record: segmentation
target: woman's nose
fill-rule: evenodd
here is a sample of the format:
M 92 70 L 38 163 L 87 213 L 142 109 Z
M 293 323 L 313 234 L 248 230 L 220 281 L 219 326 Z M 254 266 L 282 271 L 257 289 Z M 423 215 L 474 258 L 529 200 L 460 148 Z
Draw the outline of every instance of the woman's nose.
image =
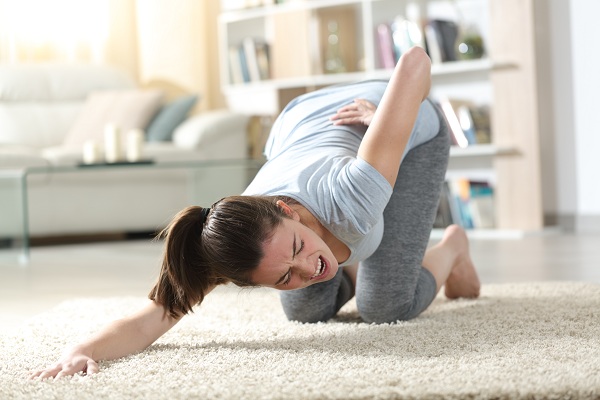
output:
M 301 260 L 297 268 L 298 268 L 299 274 L 302 278 L 303 280 L 308 281 L 313 276 L 315 271 L 315 267 L 313 266 L 311 261 L 307 258 Z

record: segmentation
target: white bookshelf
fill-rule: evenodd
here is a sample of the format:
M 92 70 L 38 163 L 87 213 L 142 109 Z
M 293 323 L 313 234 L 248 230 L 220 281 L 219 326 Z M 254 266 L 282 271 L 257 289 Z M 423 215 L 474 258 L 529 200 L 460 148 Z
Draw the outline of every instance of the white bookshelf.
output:
M 225 11 L 219 17 L 219 38 L 221 70 L 221 87 L 231 109 L 251 115 L 276 116 L 288 101 L 300 94 L 326 86 L 368 79 L 389 79 L 392 70 L 380 68 L 374 30 L 377 25 L 405 12 L 408 3 L 417 4 L 422 17 L 433 10 L 438 13 L 454 4 L 465 7 L 462 14 L 468 24 L 474 24 L 481 32 L 486 49 L 486 57 L 476 60 L 436 63 L 432 65 L 432 97 L 443 96 L 472 100 L 476 103 L 491 105 L 493 143 L 473 145 L 465 148 L 452 147 L 450 155 L 449 176 L 463 174 L 477 178 L 488 177 L 494 184 L 497 229 L 479 232 L 478 236 L 518 237 L 518 232 L 529 232 L 543 229 L 539 167 L 539 134 L 537 124 L 537 99 L 535 95 L 533 0 L 457 0 L 452 2 L 437 0 L 292 0 L 283 4 Z M 258 37 L 289 51 L 289 57 L 302 63 L 306 59 L 296 54 L 314 55 L 317 38 L 308 31 L 296 31 L 290 36 L 275 35 L 277 19 L 296 15 L 309 23 L 320 11 L 351 9 L 356 14 L 354 47 L 357 61 L 346 73 L 326 74 L 308 64 L 302 71 L 288 76 L 245 83 L 232 83 L 227 50 L 247 37 Z

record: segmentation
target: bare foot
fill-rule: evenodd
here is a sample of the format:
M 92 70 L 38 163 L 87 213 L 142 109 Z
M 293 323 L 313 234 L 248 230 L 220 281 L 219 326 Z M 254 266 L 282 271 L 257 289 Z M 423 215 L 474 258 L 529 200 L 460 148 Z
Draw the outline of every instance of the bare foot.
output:
M 470 257 L 468 239 L 464 230 L 460 227 L 456 225 L 452 225 L 445 229 L 442 243 L 451 247 L 458 252 L 457 257 L 450 274 L 445 284 L 445 294 L 447 298 L 453 299 L 461 297 L 466 298 L 475 298 L 479 297 L 481 285 L 474 265 Z

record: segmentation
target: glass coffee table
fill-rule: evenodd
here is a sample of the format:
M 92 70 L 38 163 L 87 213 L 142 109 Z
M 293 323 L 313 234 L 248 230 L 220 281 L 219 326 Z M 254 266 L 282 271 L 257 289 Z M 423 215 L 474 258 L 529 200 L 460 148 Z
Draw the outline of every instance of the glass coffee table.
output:
M 28 182 L 33 176 L 49 177 L 71 174 L 86 174 L 106 170 L 145 174 L 161 171 L 178 170 L 185 176 L 188 196 L 187 203 L 191 205 L 209 205 L 225 196 L 240 194 L 240 188 L 245 186 L 251 181 L 262 165 L 262 161 L 249 159 L 230 160 L 176 161 L 125 163 L 59 166 L 38 166 L 19 169 L 0 169 L 0 262 L 18 263 L 22 265 L 28 264 L 30 256 L 30 246 Z M 208 175 L 213 175 L 218 183 L 213 185 L 202 184 Z

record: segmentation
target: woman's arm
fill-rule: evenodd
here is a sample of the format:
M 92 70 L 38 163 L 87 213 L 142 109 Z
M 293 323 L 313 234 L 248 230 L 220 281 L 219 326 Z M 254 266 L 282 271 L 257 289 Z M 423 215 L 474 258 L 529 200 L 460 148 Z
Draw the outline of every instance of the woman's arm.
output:
M 358 151 L 358 156 L 366 161 L 380 172 L 392 186 L 394 186 L 400 165 L 401 159 L 416 120 L 421 103 L 428 96 L 431 84 L 431 61 L 423 49 L 419 47 L 414 47 L 402 55 L 395 68 L 389 83 L 368 127 Z
M 58 362 L 32 374 L 32 378 L 38 377 L 45 378 L 54 377 L 58 378 L 62 376 L 83 372 L 90 374 L 98 372 L 97 361 L 115 359 L 141 351 L 151 344 L 176 324 L 179 320 L 169 317 L 162 305 L 150 300 L 140 311 L 122 319 L 114 321 L 88 340 L 75 346 L 64 353 Z
M 85 342 L 81 343 L 66 351 L 58 362 L 44 369 L 32 373 L 31 378 L 40 378 L 59 377 L 83 372 L 90 374 L 98 372 L 97 361 L 115 359 L 144 350 L 175 325 L 181 319 L 171 318 L 162 305 L 150 300 L 141 310 L 127 317 L 112 322 L 95 335 Z M 208 290 L 207 294 L 211 292 L 214 287 Z

